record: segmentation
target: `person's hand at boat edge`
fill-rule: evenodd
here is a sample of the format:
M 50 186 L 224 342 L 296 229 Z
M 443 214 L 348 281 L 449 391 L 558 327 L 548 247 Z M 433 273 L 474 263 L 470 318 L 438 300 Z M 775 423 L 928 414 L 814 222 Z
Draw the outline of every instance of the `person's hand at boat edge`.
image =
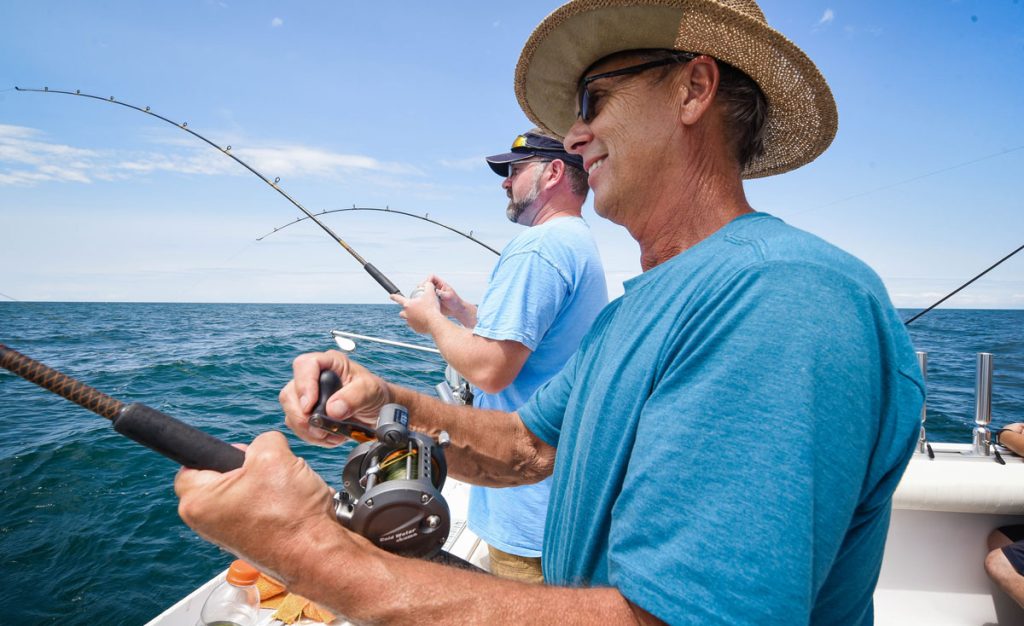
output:
M 346 438 L 309 425 L 309 419 L 317 403 L 319 395 L 319 377 L 322 370 L 330 369 L 337 373 L 342 383 L 342 388 L 329 399 L 326 408 L 328 417 L 337 420 L 354 420 L 371 427 L 375 427 L 380 408 L 392 401 L 386 382 L 338 351 L 307 353 L 299 356 L 293 362 L 293 379 L 286 384 L 279 394 L 279 400 L 285 415 L 285 424 L 301 439 L 312 444 L 325 447 L 333 447 L 343 443 Z
M 1020 456 L 1024 456 L 1024 423 L 1017 422 L 1009 424 L 1005 426 L 997 432 L 997 442 Z

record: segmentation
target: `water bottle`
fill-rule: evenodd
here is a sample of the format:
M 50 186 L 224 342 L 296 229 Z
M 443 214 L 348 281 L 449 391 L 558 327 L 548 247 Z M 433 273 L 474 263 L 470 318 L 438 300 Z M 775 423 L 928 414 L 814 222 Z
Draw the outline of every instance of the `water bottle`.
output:
M 243 560 L 235 560 L 231 564 L 225 581 L 218 585 L 207 599 L 201 611 L 198 626 L 255 626 L 259 612 L 260 598 L 256 583 L 260 572 Z

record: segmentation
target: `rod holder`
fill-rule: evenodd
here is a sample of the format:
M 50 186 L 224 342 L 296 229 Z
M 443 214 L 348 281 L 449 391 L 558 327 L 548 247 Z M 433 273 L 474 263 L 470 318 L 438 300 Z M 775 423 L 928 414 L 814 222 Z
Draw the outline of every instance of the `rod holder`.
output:
M 921 425 L 917 449 L 918 453 L 926 453 L 928 450 L 928 444 L 926 432 L 927 408 L 927 401 L 922 403 L 921 416 Z M 918 351 L 916 353 L 918 364 L 922 374 L 923 379 L 927 384 L 927 368 L 928 352 Z
M 991 456 L 991 434 L 988 427 L 991 422 L 991 395 L 992 387 L 993 355 L 989 353 L 977 353 L 975 427 L 973 431 L 973 450 L 975 455 Z

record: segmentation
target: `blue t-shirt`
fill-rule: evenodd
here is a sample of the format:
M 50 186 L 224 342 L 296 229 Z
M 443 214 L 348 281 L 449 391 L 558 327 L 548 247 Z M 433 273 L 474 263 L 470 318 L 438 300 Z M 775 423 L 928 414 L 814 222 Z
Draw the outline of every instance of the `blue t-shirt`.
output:
M 557 450 L 543 556 L 545 581 L 570 586 L 614 586 L 628 599 L 668 623 L 777 624 L 868 624 L 873 620 L 872 599 L 888 525 L 892 495 L 917 440 L 924 387 L 910 341 L 877 275 L 850 255 L 765 213 L 751 213 L 736 219 L 702 242 L 626 283 L 624 295 L 606 307 L 568 365 L 524 405 L 519 413 L 530 430 Z
M 474 403 L 477 407 L 510 411 L 518 409 L 535 390 L 559 371 L 578 347 L 581 339 L 608 300 L 604 274 L 597 248 L 587 224 L 580 217 L 559 217 L 529 228 L 513 239 L 503 250 L 478 309 L 474 334 L 491 339 L 517 341 L 532 351 L 515 380 L 498 394 L 477 393 Z M 487 543 L 503 551 L 523 556 L 540 556 L 550 487 L 550 478 L 538 484 L 499 489 L 474 486 L 471 490 L 468 519 L 470 528 Z

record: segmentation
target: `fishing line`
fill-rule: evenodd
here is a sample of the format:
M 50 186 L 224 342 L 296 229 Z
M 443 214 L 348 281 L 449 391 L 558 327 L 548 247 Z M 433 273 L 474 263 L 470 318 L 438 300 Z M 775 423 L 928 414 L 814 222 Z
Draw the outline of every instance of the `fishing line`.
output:
M 379 270 L 367 261 L 328 227 L 282 189 L 278 184 L 280 177 L 275 178 L 273 182 L 238 157 L 231 153 L 231 146 L 222 147 L 186 126 L 187 122 L 177 123 L 150 110 L 150 107 L 141 108 L 118 100 L 113 96 L 106 98 L 83 93 L 79 90 L 72 91 L 54 90 L 45 87 L 41 89 L 23 88 L 15 86 L 15 90 L 21 92 L 54 93 L 84 97 L 119 105 L 150 115 L 182 130 L 194 136 L 234 160 L 275 190 L 311 219 L 319 226 L 361 264 L 364 270 L 390 294 L 401 294 L 400 290 Z
M 845 202 L 881 191 L 889 189 L 943 173 L 964 167 L 1020 150 L 1024 150 L 1024 145 L 1021 145 L 964 162 L 896 182 L 842 198 L 831 202 L 806 209 L 802 211 L 795 212 L 793 215 L 801 215 L 824 208 Z
M 422 220 L 441 227 L 460 235 L 482 246 L 495 254 L 500 256 L 500 252 L 472 236 L 472 231 L 466 233 L 455 228 L 429 218 L 429 214 L 419 215 L 399 210 L 388 208 L 357 207 L 353 205 L 353 207 L 340 209 L 324 210 L 316 214 L 320 216 L 333 213 L 353 211 L 372 211 L 399 214 Z M 267 233 L 256 239 L 257 241 L 261 241 L 267 237 L 287 227 L 305 220 L 309 217 L 299 217 L 291 222 L 274 228 L 271 232 Z
M 908 325 L 917 319 L 930 311 L 984 275 L 1019 252 L 1024 248 L 1024 243 L 1022 245 L 962 285 L 926 309 L 920 312 L 904 323 Z

